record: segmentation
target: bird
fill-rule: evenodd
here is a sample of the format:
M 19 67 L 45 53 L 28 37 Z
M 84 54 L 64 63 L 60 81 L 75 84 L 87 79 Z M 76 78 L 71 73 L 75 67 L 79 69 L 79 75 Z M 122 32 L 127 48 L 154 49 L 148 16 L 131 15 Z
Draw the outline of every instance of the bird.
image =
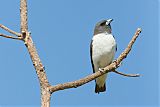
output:
M 93 72 L 94 73 L 98 71 L 100 71 L 105 67 L 112 63 L 116 52 L 117 50 L 117 45 L 114 36 L 112 34 L 111 23 L 113 20 L 114 19 L 110 19 L 106 20 L 102 20 L 100 21 L 95 25 L 94 32 L 90 45 L 90 55 L 91 61 Z M 95 93 L 105 92 L 106 90 L 106 83 L 107 73 L 95 79 Z

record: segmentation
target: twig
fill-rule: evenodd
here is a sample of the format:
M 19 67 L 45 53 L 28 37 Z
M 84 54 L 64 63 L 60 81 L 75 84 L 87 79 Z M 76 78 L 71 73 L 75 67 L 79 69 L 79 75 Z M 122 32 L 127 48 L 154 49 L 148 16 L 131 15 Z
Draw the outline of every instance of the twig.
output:
M 116 62 L 117 65 L 119 65 L 124 58 L 126 58 L 129 53 L 130 52 L 133 45 L 137 38 L 141 32 L 142 31 L 141 28 L 138 28 L 136 32 L 129 43 L 127 47 L 124 51 L 125 52 L 122 52 L 115 62 Z
M 21 34 L 14 31 L 1 24 L 0 23 L 0 28 L 1 28 L 9 32 L 10 33 L 15 35 L 19 37 L 21 36 Z
M 10 38 L 11 39 L 22 40 L 22 38 L 20 37 L 15 37 L 3 34 L 0 34 L 1 37 Z
M 115 70 L 110 71 L 118 74 L 119 74 L 123 76 L 130 77 L 139 77 L 141 75 L 139 74 L 127 74 L 120 72 L 116 70 Z
M 117 67 L 118 69 L 119 65 L 124 58 L 126 58 L 130 51 L 132 47 L 132 46 L 136 40 L 136 39 L 140 33 L 142 31 L 140 30 L 142 29 L 138 28 L 135 34 L 128 45 L 128 46 L 117 59 L 117 60 L 109 65 L 102 70 L 104 70 L 103 72 L 101 71 L 96 72 L 90 75 L 78 80 L 72 82 L 68 82 L 63 84 L 59 84 L 54 86 L 50 86 L 50 92 L 52 93 L 56 91 L 61 90 L 72 88 L 75 88 L 87 83 L 95 79 L 100 76 L 102 76 L 102 75 L 111 71 L 114 71 Z M 129 75 L 121 73 L 120 72 L 116 72 L 115 70 L 115 73 L 126 76 L 130 76 Z M 131 76 L 139 76 L 137 75 L 130 75 Z

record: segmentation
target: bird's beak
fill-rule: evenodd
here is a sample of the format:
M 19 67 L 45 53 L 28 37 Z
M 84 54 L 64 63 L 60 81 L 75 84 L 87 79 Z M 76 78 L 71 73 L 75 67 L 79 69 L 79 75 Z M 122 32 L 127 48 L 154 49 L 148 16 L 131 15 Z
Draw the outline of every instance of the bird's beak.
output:
M 113 20 L 114 19 L 109 19 L 106 21 L 106 25 L 109 25 Z
M 106 20 L 110 23 L 114 20 L 112 19 L 111 19 Z

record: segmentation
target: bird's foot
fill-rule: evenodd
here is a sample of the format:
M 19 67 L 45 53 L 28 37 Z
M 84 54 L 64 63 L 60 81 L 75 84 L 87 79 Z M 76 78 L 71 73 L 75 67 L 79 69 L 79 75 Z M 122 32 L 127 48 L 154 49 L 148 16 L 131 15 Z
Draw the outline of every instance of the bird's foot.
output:
M 104 70 L 104 68 L 99 68 L 99 71 L 103 72 Z

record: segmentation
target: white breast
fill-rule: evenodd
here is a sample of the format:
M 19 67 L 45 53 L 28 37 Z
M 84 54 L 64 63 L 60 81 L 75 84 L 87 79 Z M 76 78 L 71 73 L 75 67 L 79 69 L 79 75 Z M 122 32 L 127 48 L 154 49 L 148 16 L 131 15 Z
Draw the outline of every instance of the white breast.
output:
M 98 35 L 94 36 L 92 40 L 93 40 L 92 45 L 93 46 L 92 49 L 92 56 L 93 62 L 96 68 L 95 69 L 95 70 L 99 68 L 102 68 L 106 66 L 111 63 L 114 57 L 116 49 L 116 43 L 114 38 L 112 34 L 108 34 L 103 33 L 99 34 L 96 34 Z

